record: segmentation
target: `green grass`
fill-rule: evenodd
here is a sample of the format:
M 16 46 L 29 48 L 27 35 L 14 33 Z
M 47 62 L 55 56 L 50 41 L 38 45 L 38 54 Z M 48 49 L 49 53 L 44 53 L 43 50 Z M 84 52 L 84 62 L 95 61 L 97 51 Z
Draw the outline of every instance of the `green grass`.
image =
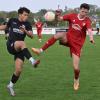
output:
M 69 49 L 65 47 L 61 46 L 57 43 L 50 48 L 44 53 L 40 56 L 38 57 L 34 54 L 32 52 L 32 54 L 35 58 L 39 58 L 41 59 L 41 63 L 38 69 L 33 69 L 30 63 L 26 60 L 24 65 L 22 74 L 19 80 L 15 86 L 16 96 L 17 97 L 11 97 L 6 89 L 6 86 L 8 83 L 14 70 L 14 67 L 13 56 L 9 55 L 6 49 L 5 41 L 3 36 L 0 36 L 0 100 L 100 100 L 100 38 L 99 36 L 95 36 L 95 39 L 96 45 L 94 46 L 88 42 L 88 38 L 87 38 L 83 51 L 80 64 L 81 73 L 80 77 L 80 87 L 79 91 L 75 92 L 73 89 L 73 73 L 72 60 L 69 54 Z M 43 43 L 39 43 L 36 36 L 34 40 L 32 40 L 28 38 L 27 37 L 26 42 L 31 52 L 31 48 L 32 46 L 36 47 L 40 47 L 50 36 L 48 36 L 44 35 L 43 39 Z

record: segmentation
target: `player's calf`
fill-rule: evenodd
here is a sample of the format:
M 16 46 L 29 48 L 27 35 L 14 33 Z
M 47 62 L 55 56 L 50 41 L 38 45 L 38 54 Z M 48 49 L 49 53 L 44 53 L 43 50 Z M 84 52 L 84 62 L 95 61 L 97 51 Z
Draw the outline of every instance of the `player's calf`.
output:
M 32 51 L 38 55 L 44 51 L 51 46 L 57 41 L 57 40 L 54 36 L 50 38 L 40 49 L 32 48 Z
M 40 63 L 40 60 L 35 60 L 32 56 L 28 49 L 26 48 L 24 48 L 21 52 L 23 56 L 27 58 L 31 63 L 33 67 L 34 66 L 35 68 L 36 64 L 38 65 Z M 39 62 L 39 63 L 35 63 L 38 62 Z
M 37 54 L 39 55 L 40 53 L 44 51 L 51 46 L 58 40 L 63 39 L 65 35 L 65 33 L 58 33 L 56 34 L 49 39 L 40 49 L 32 48 L 32 51 Z
M 80 57 L 73 53 L 72 54 L 73 61 L 74 73 L 74 90 L 78 90 L 79 88 L 79 79 L 80 71 L 79 67 Z

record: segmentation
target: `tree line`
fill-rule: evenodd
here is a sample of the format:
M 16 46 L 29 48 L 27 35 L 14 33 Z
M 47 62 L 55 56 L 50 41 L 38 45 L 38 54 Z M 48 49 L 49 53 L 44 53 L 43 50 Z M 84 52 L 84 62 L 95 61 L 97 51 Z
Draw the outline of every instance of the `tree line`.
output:
M 47 24 L 49 27 L 54 26 L 54 27 L 61 26 L 62 26 L 62 27 L 66 25 L 66 27 L 68 23 L 66 22 L 61 22 L 57 23 L 59 22 L 56 20 L 52 22 L 46 22 L 44 18 L 44 14 L 49 10 L 46 9 L 43 9 L 39 10 L 39 11 L 35 13 L 31 12 L 29 18 L 30 23 L 34 25 L 35 21 L 34 19 L 38 19 L 39 18 L 42 22 Z M 89 15 L 90 16 L 92 20 L 96 21 L 96 20 L 100 21 L 100 7 L 99 7 L 96 5 L 90 5 L 90 9 L 91 7 Z M 17 11 L 12 11 L 8 12 L 4 11 L 0 11 L 0 24 L 3 24 L 6 20 L 6 18 L 14 18 L 18 16 L 17 13 Z M 64 7 L 67 9 L 61 10 L 62 11 L 62 15 L 67 14 L 65 13 L 70 13 L 75 12 L 76 14 L 79 10 L 79 8 L 78 7 L 73 9 L 69 8 L 66 7 L 68 6 Z M 49 9 L 51 11 L 55 12 L 55 10 Z

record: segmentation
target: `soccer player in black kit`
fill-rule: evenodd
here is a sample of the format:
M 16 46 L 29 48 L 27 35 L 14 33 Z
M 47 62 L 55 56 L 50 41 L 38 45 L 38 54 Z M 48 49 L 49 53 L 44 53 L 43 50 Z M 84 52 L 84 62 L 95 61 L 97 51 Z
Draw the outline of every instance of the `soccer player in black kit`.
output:
M 9 37 L 7 41 L 7 49 L 10 54 L 14 55 L 15 65 L 15 72 L 14 72 L 10 81 L 8 85 L 7 86 L 8 89 L 11 95 L 11 96 L 15 96 L 15 93 L 13 87 L 15 83 L 16 83 L 19 78 L 22 71 L 22 67 L 24 62 L 24 58 L 26 58 L 32 63 L 33 67 L 37 67 L 37 66 L 40 62 L 40 60 L 36 60 L 34 59 L 26 46 L 25 42 L 24 41 L 24 40 L 26 36 L 26 35 L 31 38 L 33 38 L 32 28 L 30 24 L 27 20 L 29 16 L 30 10 L 24 7 L 23 7 L 19 9 L 18 12 L 18 18 L 12 18 L 8 21 L 7 25 L 0 26 L 0 28 L 1 30 L 6 29 L 8 28 L 9 30 Z

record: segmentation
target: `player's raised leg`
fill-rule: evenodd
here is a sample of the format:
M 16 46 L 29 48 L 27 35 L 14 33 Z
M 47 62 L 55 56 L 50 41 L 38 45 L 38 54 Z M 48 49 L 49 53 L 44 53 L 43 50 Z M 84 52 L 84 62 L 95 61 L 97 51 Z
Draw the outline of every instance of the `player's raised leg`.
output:
M 31 62 L 34 67 L 38 67 L 37 66 L 40 62 L 40 60 L 36 60 L 34 59 L 26 46 L 25 42 L 23 41 L 16 41 L 14 45 L 14 46 L 16 50 L 16 51 L 20 51 L 21 49 L 21 51 L 26 58 Z
M 74 73 L 74 90 L 78 90 L 79 88 L 79 77 L 80 73 L 79 64 L 80 60 L 79 56 L 78 56 L 73 53 L 72 55 L 73 61 Z
M 37 54 L 39 55 L 41 53 L 51 46 L 58 40 L 64 40 L 62 39 L 66 37 L 66 33 L 58 33 L 54 35 L 49 39 L 48 40 L 40 49 L 34 48 L 32 48 L 32 51 Z M 65 39 L 64 42 L 67 42 L 67 39 Z

